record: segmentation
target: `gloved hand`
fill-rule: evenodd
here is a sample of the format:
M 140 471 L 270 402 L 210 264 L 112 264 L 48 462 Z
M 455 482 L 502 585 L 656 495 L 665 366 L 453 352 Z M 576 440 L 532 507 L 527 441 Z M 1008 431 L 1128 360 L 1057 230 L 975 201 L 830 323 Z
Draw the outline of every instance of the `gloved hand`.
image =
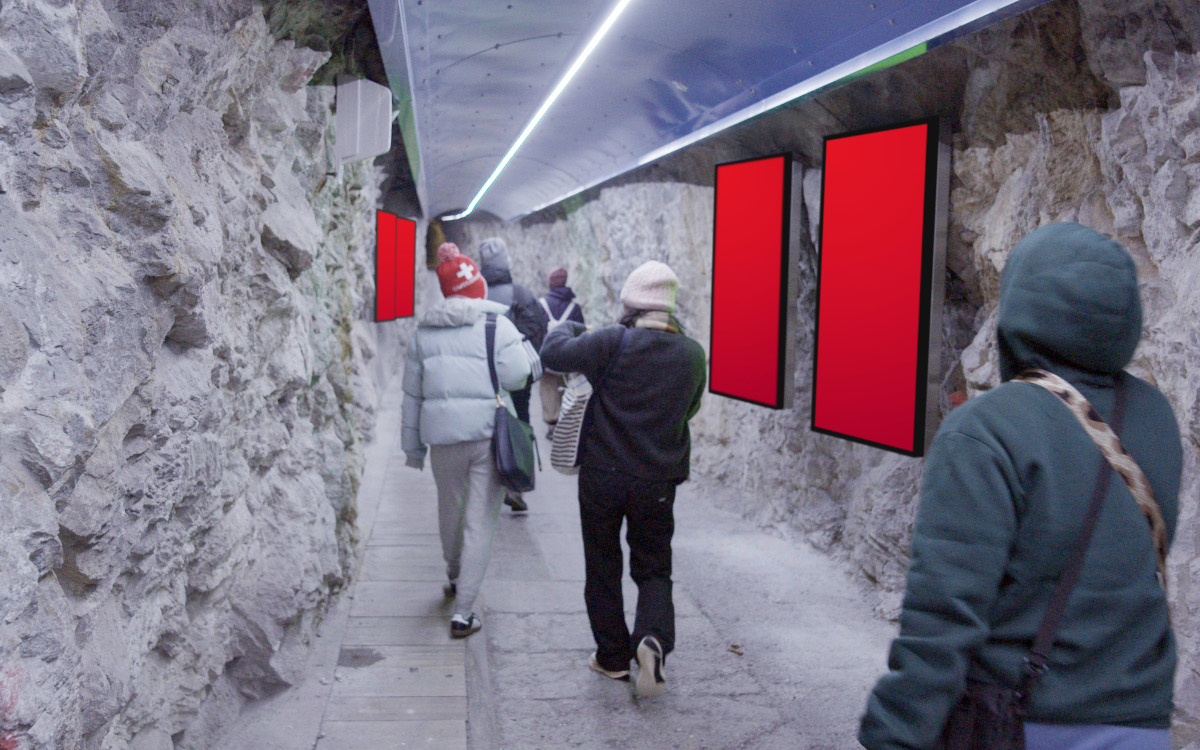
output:
M 423 470 L 424 462 L 424 457 L 411 454 L 408 454 L 405 466 L 419 470 Z

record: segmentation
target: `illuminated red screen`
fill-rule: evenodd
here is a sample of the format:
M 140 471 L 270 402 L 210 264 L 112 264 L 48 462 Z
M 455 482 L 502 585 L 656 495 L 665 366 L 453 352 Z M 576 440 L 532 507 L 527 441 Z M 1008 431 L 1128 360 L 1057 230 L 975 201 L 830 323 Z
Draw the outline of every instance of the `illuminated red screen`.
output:
M 397 217 L 387 212 L 377 211 L 376 285 L 376 321 L 387 321 L 395 318 L 396 294 L 396 251 Z
M 791 160 L 788 154 L 716 166 L 715 193 L 710 392 L 776 408 L 783 407 L 785 351 L 789 208 L 791 193 Z
M 395 317 L 401 318 L 412 317 L 414 313 L 416 222 L 402 218 L 397 218 L 396 269 L 396 300 L 394 309 Z
M 932 249 L 932 209 L 937 129 L 928 122 L 911 126 L 827 139 L 825 154 L 813 406 L 813 429 L 916 455 L 923 452 L 925 395 L 928 343 L 929 272 Z
M 385 321 L 413 315 L 415 272 L 415 222 L 401 218 L 384 211 L 377 211 L 376 286 L 376 321 Z

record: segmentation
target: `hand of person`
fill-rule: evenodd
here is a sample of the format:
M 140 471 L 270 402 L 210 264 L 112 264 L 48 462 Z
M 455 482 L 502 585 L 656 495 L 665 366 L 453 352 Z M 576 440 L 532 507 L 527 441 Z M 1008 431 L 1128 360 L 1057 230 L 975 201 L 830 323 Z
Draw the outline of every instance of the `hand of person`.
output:
M 408 455 L 405 466 L 419 470 L 423 470 L 424 462 L 424 456 Z

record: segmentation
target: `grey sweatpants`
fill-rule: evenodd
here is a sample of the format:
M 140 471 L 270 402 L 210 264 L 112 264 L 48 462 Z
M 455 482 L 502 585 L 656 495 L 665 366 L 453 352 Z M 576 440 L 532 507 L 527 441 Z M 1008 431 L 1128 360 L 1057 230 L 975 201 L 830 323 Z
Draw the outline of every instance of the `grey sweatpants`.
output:
M 453 612 L 466 617 L 471 613 L 490 559 L 494 535 L 504 495 L 492 460 L 490 439 L 444 445 L 430 445 L 430 463 L 438 492 L 439 530 L 448 577 L 457 582 L 457 593 Z

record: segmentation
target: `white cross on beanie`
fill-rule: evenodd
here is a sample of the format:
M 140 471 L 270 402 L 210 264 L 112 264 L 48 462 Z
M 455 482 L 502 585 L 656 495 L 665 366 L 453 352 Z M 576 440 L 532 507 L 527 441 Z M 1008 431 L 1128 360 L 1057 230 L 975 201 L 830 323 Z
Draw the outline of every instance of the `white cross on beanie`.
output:
M 458 277 L 468 281 L 473 277 L 475 268 L 466 262 L 460 262 L 459 271 L 456 275 Z

